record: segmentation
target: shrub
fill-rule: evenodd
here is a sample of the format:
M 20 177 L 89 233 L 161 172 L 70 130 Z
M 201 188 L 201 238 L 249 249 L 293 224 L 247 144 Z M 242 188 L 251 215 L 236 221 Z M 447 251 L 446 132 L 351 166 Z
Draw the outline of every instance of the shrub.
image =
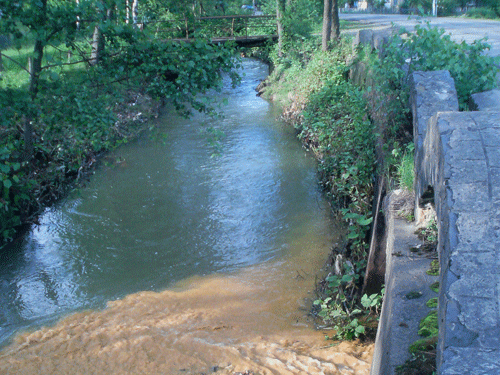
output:
M 370 206 L 371 192 L 375 163 L 375 157 L 374 144 L 375 140 L 374 129 L 366 114 L 366 103 L 360 90 L 348 82 L 331 80 L 322 89 L 312 94 L 303 114 L 304 119 L 299 128 L 300 132 L 299 137 L 310 145 L 318 155 L 320 160 L 320 170 L 324 178 L 324 185 L 337 203 L 347 206 L 353 202 L 362 207 L 356 212 L 363 212 Z
M 478 8 L 473 8 L 467 11 L 465 15 L 467 17 L 478 19 L 498 19 L 499 15 L 496 13 L 494 9 L 484 7 L 480 7 Z

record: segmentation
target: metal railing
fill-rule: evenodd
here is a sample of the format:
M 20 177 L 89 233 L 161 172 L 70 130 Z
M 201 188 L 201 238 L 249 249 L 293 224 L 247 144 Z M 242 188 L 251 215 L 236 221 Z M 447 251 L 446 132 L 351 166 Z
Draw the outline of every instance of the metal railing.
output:
M 145 24 L 144 28 L 148 29 L 154 33 L 156 37 L 164 39 L 190 39 L 196 36 L 212 39 L 217 38 L 249 38 L 259 36 L 274 35 L 277 31 L 276 17 L 263 15 L 256 16 L 246 15 L 230 15 L 228 16 L 221 16 L 201 17 L 189 20 L 188 18 L 165 21 L 155 21 Z

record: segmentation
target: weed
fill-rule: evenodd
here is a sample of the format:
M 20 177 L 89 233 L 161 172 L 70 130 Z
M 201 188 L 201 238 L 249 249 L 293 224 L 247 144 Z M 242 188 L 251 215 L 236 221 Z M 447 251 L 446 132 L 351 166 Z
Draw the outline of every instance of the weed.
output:
M 438 304 L 438 300 L 437 297 L 435 297 L 430 299 L 426 302 L 426 306 L 430 308 L 437 308 Z
M 438 276 L 439 274 L 440 267 L 439 262 L 439 260 L 435 259 L 431 261 L 431 264 L 430 269 L 426 271 L 427 274 L 433 276 Z
M 396 171 L 396 176 L 399 187 L 405 189 L 409 191 L 413 191 L 414 181 L 415 177 L 414 154 L 414 143 L 409 143 L 403 153 L 399 148 L 394 148 L 392 152 L 395 158 L 400 159 L 395 163 Z
M 439 282 L 434 282 L 434 283 L 430 285 L 430 289 L 437 293 L 439 292 Z

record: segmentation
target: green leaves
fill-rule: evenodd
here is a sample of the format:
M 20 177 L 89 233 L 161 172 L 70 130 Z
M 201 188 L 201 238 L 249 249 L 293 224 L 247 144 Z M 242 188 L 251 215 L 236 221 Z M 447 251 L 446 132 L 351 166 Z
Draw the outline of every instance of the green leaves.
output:
M 470 44 L 464 42 L 458 43 L 451 40 L 450 36 L 446 34 L 444 29 L 433 27 L 428 23 L 424 26 L 416 25 L 414 33 L 408 33 L 404 30 L 394 37 L 391 42 L 385 50 L 386 57 L 378 63 L 381 65 L 374 64 L 375 74 L 381 83 L 385 81 L 384 85 L 390 84 L 394 87 L 406 89 L 406 82 L 411 72 L 416 71 L 449 70 L 455 81 L 461 109 L 467 109 L 469 99 L 471 94 L 492 89 L 496 84 L 496 75 L 499 71 L 498 64 L 498 58 L 487 56 L 484 52 L 490 48 L 485 39 L 477 40 Z M 402 61 L 409 61 L 408 68 L 403 70 Z
M 213 110 L 210 104 L 198 96 L 205 94 L 208 90 L 220 87 L 223 74 L 232 73 L 240 64 L 238 59 L 234 58 L 234 46 L 216 46 L 202 40 L 196 40 L 192 43 L 174 42 L 167 42 L 154 39 L 150 39 L 129 46 L 116 56 L 105 62 L 105 69 L 114 72 L 114 76 L 118 79 L 140 83 L 145 91 L 154 98 L 171 100 L 178 111 L 187 115 L 192 109 L 204 112 L 209 112 Z M 232 74 L 233 83 L 237 83 L 240 78 Z

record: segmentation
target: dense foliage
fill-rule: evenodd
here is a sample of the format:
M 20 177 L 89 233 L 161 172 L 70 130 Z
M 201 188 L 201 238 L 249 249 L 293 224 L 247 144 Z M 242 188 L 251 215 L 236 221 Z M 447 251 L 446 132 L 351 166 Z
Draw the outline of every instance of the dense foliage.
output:
M 484 53 L 490 46 L 483 40 L 477 40 L 471 44 L 454 42 L 443 30 L 429 25 L 421 26 L 417 25 L 414 33 L 409 33 L 403 29 L 397 34 L 392 37 L 385 48 L 382 56 L 375 52 L 366 49 L 360 50 L 358 56 L 369 68 L 371 81 L 367 83 L 366 96 L 370 103 L 370 116 L 378 125 L 379 132 L 386 146 L 387 157 L 390 157 L 394 148 L 401 148 L 397 153 L 401 155 L 406 145 L 412 141 L 412 125 L 408 106 L 409 94 L 408 84 L 411 73 L 415 71 L 448 70 L 455 81 L 460 107 L 463 111 L 468 109 L 470 97 L 473 93 L 485 91 L 495 87 L 498 70 L 497 58 L 490 57 Z
M 284 117 L 293 121 L 303 142 L 317 155 L 324 188 L 347 225 L 346 242 L 333 252 L 331 273 L 319 284 L 318 313 L 324 323 L 335 329 L 334 338 L 349 339 L 374 334 L 377 314 L 382 294 L 362 295 L 361 291 L 366 267 L 368 240 L 372 219 L 373 184 L 376 174 L 389 176 L 389 185 L 412 189 L 413 183 L 413 154 L 411 114 L 408 107 L 409 92 L 408 83 L 411 72 L 419 70 L 436 70 L 447 69 L 455 79 L 461 108 L 466 109 L 471 94 L 493 88 L 497 71 L 497 62 L 483 53 L 489 47 L 483 40 L 470 44 L 453 42 L 442 30 L 420 25 L 412 35 L 404 30 L 394 36 L 384 48 L 384 54 L 361 47 L 355 52 L 350 49 L 350 42 L 343 40 L 330 51 L 320 52 L 318 39 L 305 40 L 286 51 L 284 55 L 270 54 L 276 67 L 264 94 L 285 104 Z M 347 61 L 364 63 L 367 78 L 359 87 L 347 80 L 349 67 Z M 376 162 L 376 142 L 378 142 L 383 158 Z
M 350 339 L 373 334 L 376 326 L 376 315 L 381 302 L 381 295 L 360 295 L 367 256 L 367 237 L 371 222 L 372 188 L 375 170 L 375 131 L 366 111 L 367 104 L 362 91 L 347 80 L 349 67 L 347 63 L 352 57 L 352 45 L 349 40 L 343 39 L 328 51 L 322 51 L 319 39 L 313 39 L 291 48 L 282 56 L 272 55 L 276 66 L 271 78 L 271 84 L 264 94 L 285 104 L 285 117 L 294 123 L 304 144 L 316 155 L 324 189 L 339 212 L 348 225 L 346 243 L 333 254 L 332 272 L 318 287 L 322 297 L 316 301 L 319 315 L 324 322 L 335 329 L 335 338 Z
M 144 27 L 146 14 L 152 14 L 155 6 L 164 6 L 162 14 L 178 12 L 182 16 L 193 14 L 192 2 L 156 1 L 112 1 L 82 0 L 78 2 L 57 0 L 30 0 L 20 1 L 0 0 L 0 49 L 0 209 L 0 246 L 14 237 L 17 229 L 22 223 L 29 223 L 44 206 L 63 194 L 71 182 L 80 178 L 87 169 L 94 165 L 99 154 L 135 136 L 146 127 L 145 122 L 155 102 L 170 101 L 185 115 L 192 110 L 208 112 L 215 110 L 202 96 L 210 89 L 217 89 L 221 83 L 222 74 L 228 73 L 237 81 L 232 71 L 239 63 L 234 57 L 234 46 L 217 46 L 199 38 L 191 43 L 167 42 L 157 38 L 155 27 Z

